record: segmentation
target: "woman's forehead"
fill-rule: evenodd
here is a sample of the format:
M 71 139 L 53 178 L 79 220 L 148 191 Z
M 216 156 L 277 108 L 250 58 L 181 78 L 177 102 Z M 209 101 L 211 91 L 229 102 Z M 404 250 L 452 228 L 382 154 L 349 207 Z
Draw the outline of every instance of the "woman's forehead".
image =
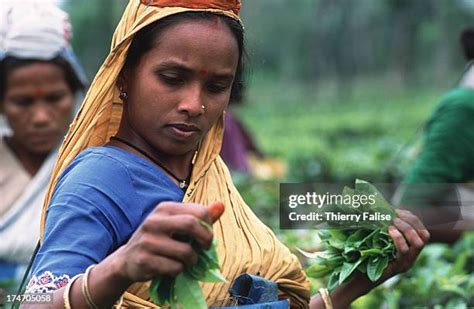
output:
M 239 54 L 238 44 L 234 36 L 227 25 L 218 18 L 213 18 L 208 20 L 184 20 L 171 26 L 163 31 L 155 43 L 153 49 L 145 56 L 147 61 L 157 62 L 161 63 L 172 62 L 196 66 L 196 70 L 209 70 L 209 65 L 218 68 L 224 68 L 229 67 L 234 70 L 237 65 Z M 199 67 L 202 63 L 206 68 Z
M 167 27 L 161 34 L 157 36 L 155 44 L 157 45 L 162 43 L 166 40 L 179 36 L 181 40 L 188 41 L 193 41 L 194 38 L 199 38 L 199 40 L 207 40 L 208 43 L 214 43 L 214 42 L 227 44 L 231 42 L 237 44 L 236 40 L 229 27 L 222 19 L 223 18 L 217 15 L 213 15 L 212 17 L 203 19 L 182 19 Z
M 12 70 L 8 73 L 6 81 L 7 91 L 17 91 L 22 88 L 32 86 L 39 87 L 52 86 L 63 83 L 66 84 L 65 75 L 63 69 L 57 65 L 45 62 L 36 62 L 38 63 L 27 64 Z

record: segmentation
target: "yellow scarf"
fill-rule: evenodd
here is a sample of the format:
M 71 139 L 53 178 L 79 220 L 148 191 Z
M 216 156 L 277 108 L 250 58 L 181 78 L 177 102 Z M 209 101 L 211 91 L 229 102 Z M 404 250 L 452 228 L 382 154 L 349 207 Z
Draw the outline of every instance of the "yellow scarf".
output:
M 223 118 L 221 116 L 202 141 L 191 176 L 191 183 L 185 194 L 183 201 L 208 205 L 214 201 L 222 201 L 227 208 L 220 220 L 214 224 L 214 234 L 218 241 L 218 253 L 222 272 L 229 282 L 220 284 L 208 283 L 202 285 L 204 294 L 209 305 L 221 305 L 228 304 L 228 290 L 233 279 L 243 273 L 259 274 L 268 279 L 278 282 L 279 289 L 287 295 L 295 308 L 307 308 L 310 296 L 309 284 L 298 260 L 255 215 L 245 203 L 234 186 L 227 168 L 219 156 L 223 132 Z M 113 37 L 111 51 L 95 78 L 80 110 L 72 124 L 60 150 L 54 170 L 43 209 L 41 225 L 41 237 L 43 237 L 46 218 L 46 211 L 59 175 L 81 151 L 89 147 L 104 145 L 117 132 L 122 112 L 122 105 L 116 85 L 116 81 L 124 63 L 128 49 L 135 33 L 144 27 L 167 16 L 188 11 L 206 11 L 227 16 L 240 21 L 239 17 L 231 10 L 227 11 L 216 9 L 192 9 L 180 7 L 158 7 L 141 4 L 139 0 L 131 0 L 126 9 Z M 124 295 L 124 305 L 131 307 L 158 307 L 149 301 L 148 289 L 150 282 L 133 284 Z

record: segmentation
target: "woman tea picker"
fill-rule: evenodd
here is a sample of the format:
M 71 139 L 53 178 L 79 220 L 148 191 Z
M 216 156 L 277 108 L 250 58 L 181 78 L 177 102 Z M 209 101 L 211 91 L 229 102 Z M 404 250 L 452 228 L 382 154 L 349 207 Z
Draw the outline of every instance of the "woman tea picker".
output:
M 9 128 L 0 134 L 0 286 L 8 281 L 19 282 L 38 241 L 41 211 L 58 147 L 64 136 L 72 117 L 75 95 L 86 83 L 83 73 L 77 62 L 69 43 L 71 32 L 67 14 L 52 4 L 33 0 L 27 1 L 4 1 L 0 6 L 0 111 L 5 118 Z
M 309 284 L 298 260 L 251 211 L 234 187 L 228 170 L 218 155 L 223 133 L 223 113 L 228 103 L 239 89 L 242 66 L 243 30 L 238 14 L 240 5 L 239 1 L 147 1 L 131 0 L 114 35 L 111 52 L 96 77 L 62 146 L 54 173 L 42 227 L 42 245 L 33 267 L 33 275 L 28 287 L 28 292 L 55 291 L 53 308 L 87 308 L 86 297 L 99 307 L 109 307 L 120 299 L 124 307 L 157 307 L 150 300 L 148 291 L 150 280 L 157 275 L 175 275 L 183 270 L 183 265 L 195 263 L 197 256 L 189 244 L 175 240 L 172 235 L 186 234 L 208 249 L 214 236 L 218 241 L 217 249 L 222 274 L 228 279 L 227 283 L 206 283 L 202 285 L 208 305 L 228 305 L 228 288 L 233 280 L 242 273 L 256 274 L 277 282 L 282 297 L 289 298 L 292 308 L 308 308 L 310 300 Z M 424 242 L 423 226 L 407 215 L 400 227 L 392 232 L 401 256 L 386 274 L 385 278 L 403 270 L 414 261 Z M 345 305 L 371 288 L 367 280 L 358 279 L 332 292 L 334 305 Z M 219 200 L 226 206 L 221 218 L 210 218 L 206 206 Z M 313 308 L 324 307 L 322 299 L 317 294 L 312 301 Z M 213 233 L 203 227 L 198 220 L 213 223 Z

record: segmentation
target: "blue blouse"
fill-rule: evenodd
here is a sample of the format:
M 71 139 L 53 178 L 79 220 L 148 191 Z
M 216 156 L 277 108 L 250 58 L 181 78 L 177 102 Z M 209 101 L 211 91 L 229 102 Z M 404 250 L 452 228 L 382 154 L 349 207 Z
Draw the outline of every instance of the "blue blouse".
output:
M 27 288 L 27 292 L 45 292 L 57 289 L 67 284 L 70 278 L 79 273 L 83 273 L 89 265 L 98 263 L 128 241 L 132 234 L 158 204 L 164 201 L 182 201 L 184 193 L 164 172 L 147 160 L 119 148 L 111 146 L 89 148 L 78 155 L 60 176 L 48 208 L 43 244 L 39 251 L 33 264 L 32 277 Z

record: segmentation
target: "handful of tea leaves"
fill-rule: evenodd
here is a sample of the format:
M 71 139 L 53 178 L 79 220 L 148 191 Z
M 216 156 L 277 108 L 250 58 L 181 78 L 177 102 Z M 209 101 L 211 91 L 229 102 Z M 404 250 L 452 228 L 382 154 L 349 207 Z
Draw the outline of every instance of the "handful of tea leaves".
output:
M 356 180 L 354 189 L 344 187 L 342 194 L 352 196 L 359 195 L 372 196 L 374 203 L 368 207 L 352 207 L 345 205 L 329 205 L 326 211 L 340 212 L 346 214 L 358 214 L 363 215 L 364 211 L 373 214 L 390 216 L 391 220 L 387 221 L 362 221 L 358 226 L 344 229 L 343 224 L 335 222 L 328 222 L 330 229 L 317 231 L 326 250 L 306 256 L 314 259 L 313 265 L 306 270 L 308 277 L 319 278 L 329 276 L 328 289 L 332 290 L 339 285 L 349 280 L 356 271 L 366 274 L 371 281 L 375 282 L 381 277 L 389 262 L 396 258 L 396 249 L 388 233 L 388 227 L 396 215 L 395 211 L 374 186 L 364 180 Z
M 150 298 L 157 304 L 162 305 L 169 305 L 173 309 L 185 309 L 189 308 L 204 309 L 208 308 L 201 289 L 199 285 L 199 281 L 206 282 L 225 282 L 226 280 L 220 272 L 216 248 L 216 241 L 215 238 L 209 250 L 205 250 L 194 240 L 185 237 L 181 240 L 189 242 L 198 255 L 198 262 L 192 266 L 186 266 L 184 271 L 174 278 L 169 276 L 158 276 L 154 278 L 150 286 Z M 200 220 L 200 224 L 209 229 L 213 229 L 210 225 Z

